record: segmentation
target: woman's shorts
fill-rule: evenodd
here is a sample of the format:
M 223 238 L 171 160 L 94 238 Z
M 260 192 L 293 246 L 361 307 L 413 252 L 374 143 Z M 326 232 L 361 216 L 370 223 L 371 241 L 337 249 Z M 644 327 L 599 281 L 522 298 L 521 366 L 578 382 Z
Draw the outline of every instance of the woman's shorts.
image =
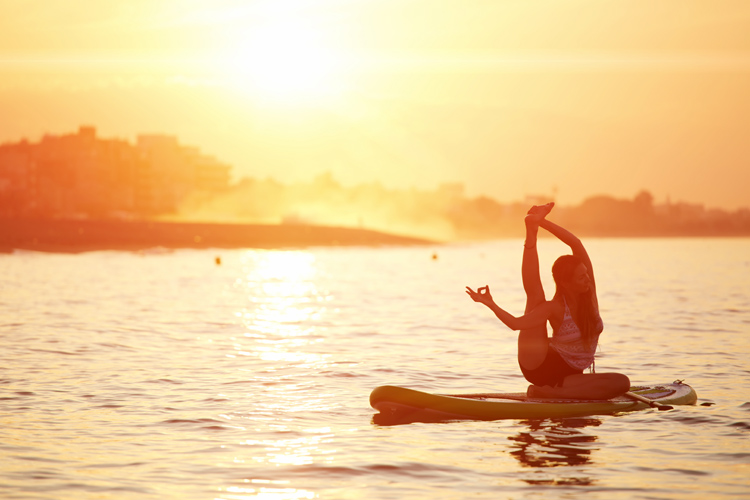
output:
M 556 387 L 561 385 L 567 375 L 582 374 L 583 370 L 574 368 L 567 364 L 555 349 L 549 345 L 545 359 L 540 366 L 532 370 L 528 370 L 519 364 L 522 372 L 527 381 L 535 385 Z

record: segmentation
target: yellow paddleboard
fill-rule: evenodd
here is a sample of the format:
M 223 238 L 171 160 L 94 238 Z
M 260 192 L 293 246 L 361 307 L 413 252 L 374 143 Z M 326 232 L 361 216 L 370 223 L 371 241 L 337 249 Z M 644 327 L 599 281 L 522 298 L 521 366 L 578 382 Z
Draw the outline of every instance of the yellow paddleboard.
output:
M 434 394 L 396 386 L 381 386 L 373 390 L 370 396 L 370 405 L 380 412 L 374 416 L 374 423 L 385 425 L 414 422 L 435 422 L 455 420 L 484 420 L 557 418 L 612 414 L 647 409 L 650 405 L 627 396 L 622 396 L 609 400 L 560 400 L 528 398 L 525 393 L 492 393 L 445 395 Z M 632 387 L 631 392 L 647 398 L 655 403 L 663 405 L 692 405 L 697 401 L 697 393 L 688 385 L 676 380 L 674 383 Z

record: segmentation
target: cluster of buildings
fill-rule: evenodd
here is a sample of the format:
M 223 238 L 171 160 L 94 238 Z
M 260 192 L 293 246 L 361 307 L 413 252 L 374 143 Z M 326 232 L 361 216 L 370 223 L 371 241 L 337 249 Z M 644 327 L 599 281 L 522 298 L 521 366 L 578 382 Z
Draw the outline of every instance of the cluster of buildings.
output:
M 135 144 L 119 139 L 98 139 L 95 127 L 81 126 L 77 133 L 57 136 L 45 135 L 38 144 L 25 141 L 0 145 L 0 218 L 36 217 L 85 218 L 142 218 L 174 213 L 188 197 L 213 195 L 228 189 L 231 167 L 201 153 L 197 148 L 180 145 L 175 137 L 164 135 L 139 135 Z

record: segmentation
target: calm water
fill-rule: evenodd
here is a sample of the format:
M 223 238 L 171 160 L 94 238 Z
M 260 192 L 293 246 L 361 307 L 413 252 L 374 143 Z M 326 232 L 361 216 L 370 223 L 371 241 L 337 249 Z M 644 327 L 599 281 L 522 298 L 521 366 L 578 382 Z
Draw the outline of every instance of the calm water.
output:
M 498 302 L 519 313 L 524 301 L 520 279 L 521 240 L 427 248 L 327 248 L 293 251 L 220 250 L 133 253 L 101 252 L 73 255 L 21 253 L 0 256 L 0 370 L 0 498 L 7 499 L 405 499 L 510 498 L 665 499 L 750 498 L 750 239 L 591 240 L 587 243 L 595 265 L 605 326 L 597 369 L 623 371 L 636 383 L 686 381 L 698 391 L 700 406 L 599 417 L 533 421 L 457 422 L 383 427 L 373 424 L 367 397 L 374 386 L 392 384 L 439 392 L 526 390 L 515 359 L 515 335 L 464 294 L 464 287 L 489 284 Z M 545 286 L 552 291 L 548 268 L 565 247 L 544 239 L 540 245 Z

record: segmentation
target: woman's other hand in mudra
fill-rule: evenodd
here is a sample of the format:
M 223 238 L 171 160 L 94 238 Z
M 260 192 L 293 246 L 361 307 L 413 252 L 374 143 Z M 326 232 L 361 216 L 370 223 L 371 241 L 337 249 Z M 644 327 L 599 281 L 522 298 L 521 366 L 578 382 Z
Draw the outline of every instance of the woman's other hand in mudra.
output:
M 480 287 L 475 291 L 471 288 L 467 286 L 466 289 L 466 293 L 476 302 L 482 303 L 486 305 L 494 304 L 494 302 L 489 289 L 489 286 Z

